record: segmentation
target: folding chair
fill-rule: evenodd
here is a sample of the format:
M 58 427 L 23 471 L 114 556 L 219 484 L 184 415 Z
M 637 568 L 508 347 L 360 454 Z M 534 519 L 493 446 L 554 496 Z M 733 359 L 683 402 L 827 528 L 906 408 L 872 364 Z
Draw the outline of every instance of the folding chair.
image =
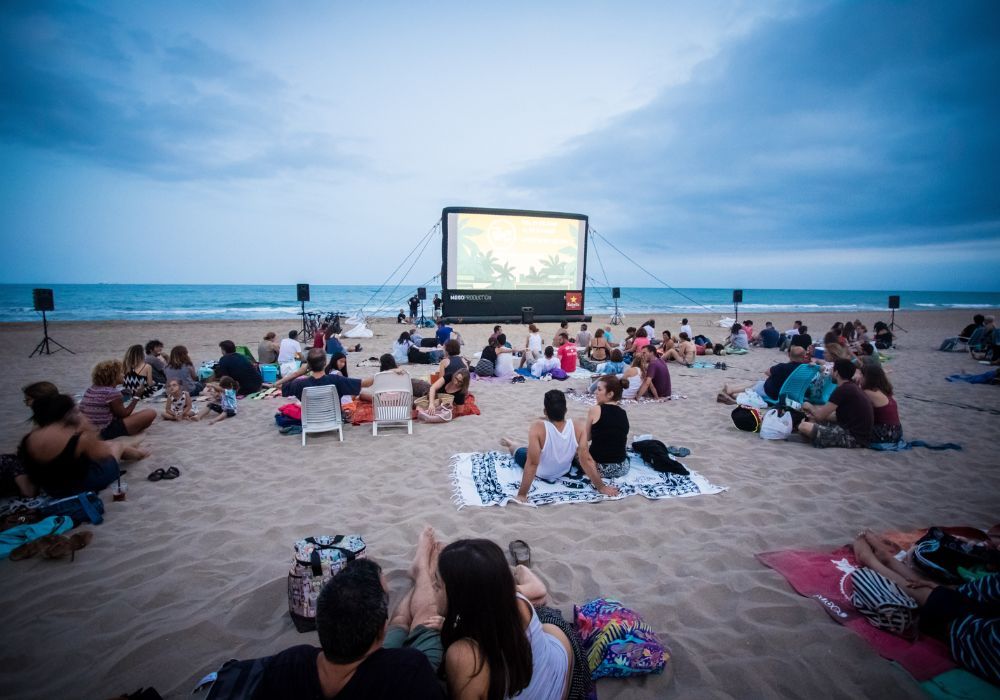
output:
M 391 371 L 385 371 L 375 375 L 372 387 L 373 419 L 372 429 L 373 436 L 377 436 L 379 426 L 386 427 L 390 425 L 401 427 L 405 424 L 408 434 L 412 434 L 412 407 L 413 401 L 411 380 L 408 374 Z
M 303 390 L 301 399 L 302 417 L 302 445 L 306 446 L 306 437 L 308 433 L 317 433 L 338 430 L 340 441 L 343 441 L 343 422 L 340 399 L 335 386 L 328 386 L 307 387 Z

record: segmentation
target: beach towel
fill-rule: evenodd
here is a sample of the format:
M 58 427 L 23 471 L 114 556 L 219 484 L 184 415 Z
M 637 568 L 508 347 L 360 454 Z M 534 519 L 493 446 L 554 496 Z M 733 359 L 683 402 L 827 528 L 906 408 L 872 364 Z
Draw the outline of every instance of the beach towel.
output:
M 962 450 L 961 444 L 951 443 L 932 444 L 921 440 L 908 441 L 900 440 L 895 443 L 871 443 L 868 448 L 879 451 L 904 451 L 916 447 L 922 447 L 928 449 L 937 451 L 950 450 Z
M 930 680 L 920 683 L 921 687 L 927 695 L 935 700 L 1000 700 L 1000 689 L 966 670 L 956 668 L 939 675 Z
M 351 412 L 351 422 L 354 426 L 373 422 L 373 406 L 371 402 L 363 401 L 356 401 L 344 404 L 343 409 Z M 475 395 L 467 394 L 464 405 L 452 405 L 452 418 L 455 419 L 463 416 L 472 415 L 479 415 L 482 413 L 476 404 Z M 418 417 L 415 409 L 412 413 L 412 418 L 417 421 Z
M 660 404 L 675 400 L 687 399 L 686 395 L 673 394 L 671 397 L 655 399 L 648 397 L 644 397 L 637 399 L 629 399 L 623 398 L 618 401 L 619 405 L 623 406 L 645 404 Z M 596 398 L 593 394 L 585 393 L 578 393 L 574 391 L 566 391 L 566 398 L 588 406 L 596 405 Z
M 919 682 L 929 680 L 957 666 L 951 658 L 946 645 L 931 637 L 921 637 L 914 643 L 874 627 L 852 606 L 848 579 L 857 566 L 851 546 L 844 546 L 829 552 L 794 550 L 788 550 L 760 553 L 755 556 L 759 561 L 784 576 L 795 591 L 804 596 L 812 598 L 835 620 L 851 629 L 866 641 L 881 656 L 896 662 L 904 668 Z
M 989 384 L 995 381 L 999 375 L 997 370 L 991 370 L 981 374 L 954 374 L 945 378 L 950 382 L 964 382 L 972 384 Z
M 52 534 L 60 534 L 74 527 L 73 520 L 66 516 L 52 516 L 34 523 L 15 526 L 0 533 L 0 559 L 6 559 L 14 549 L 44 536 Z
M 566 476 L 552 483 L 535 479 L 528 496 L 530 504 L 537 506 L 558 503 L 583 503 L 607 500 L 618 500 L 638 494 L 649 499 L 661 499 L 716 494 L 726 490 L 693 471 L 687 476 L 657 472 L 645 464 L 641 458 L 629 451 L 630 467 L 627 476 L 605 480 L 619 489 L 619 497 L 610 497 L 600 494 L 581 471 L 575 468 Z M 524 472 L 507 452 L 487 452 L 483 453 L 461 453 L 453 456 L 450 465 L 454 501 L 460 509 L 466 506 L 502 506 L 515 499 Z

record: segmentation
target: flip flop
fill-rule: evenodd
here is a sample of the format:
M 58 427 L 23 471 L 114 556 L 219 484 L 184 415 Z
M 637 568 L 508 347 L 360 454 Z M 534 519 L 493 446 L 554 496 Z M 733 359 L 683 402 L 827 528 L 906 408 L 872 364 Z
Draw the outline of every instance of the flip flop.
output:
M 149 481 L 154 482 L 160 481 L 164 478 L 166 473 L 164 469 L 158 468 L 150 473 L 147 477 Z
M 68 555 L 71 557 L 71 561 L 75 560 L 75 551 L 86 547 L 93 539 L 93 532 L 89 531 L 81 531 L 70 536 L 60 535 L 57 540 L 43 551 L 44 558 L 50 559 L 63 558 Z
M 531 560 L 531 554 L 529 545 L 521 539 L 510 541 L 508 548 L 511 554 L 515 566 L 519 565 L 530 566 Z
M 668 446 L 667 449 L 668 454 L 673 456 L 682 458 L 690 455 L 691 453 L 690 449 L 684 447 Z
M 9 556 L 9 560 L 16 561 L 31 558 L 43 552 L 53 545 L 58 541 L 59 535 L 46 535 L 24 544 L 12 550 Z
M 176 466 L 171 466 L 167 468 L 162 477 L 162 479 L 166 480 L 170 480 L 175 479 L 180 476 L 181 472 Z

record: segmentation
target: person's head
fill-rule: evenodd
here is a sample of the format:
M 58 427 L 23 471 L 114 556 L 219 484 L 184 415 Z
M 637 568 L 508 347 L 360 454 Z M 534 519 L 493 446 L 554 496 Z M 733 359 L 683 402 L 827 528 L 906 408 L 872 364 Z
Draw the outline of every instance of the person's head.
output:
M 164 347 L 163 343 L 156 339 L 154 339 L 147 342 L 145 346 L 145 353 L 148 355 L 159 355 L 163 351 Z
M 753 325 L 753 321 L 751 320 L 744 320 L 743 325 L 745 327 L 752 327 Z
M 636 337 L 639 338 L 644 338 L 648 337 L 647 331 L 646 331 L 645 327 L 643 327 L 638 329 L 635 333 Z
M 605 333 L 605 331 L 601 328 L 597 328 L 594 333 L 594 339 L 604 337 Z
M 586 323 L 582 323 L 584 324 L 581 324 L 581 331 L 583 332 L 588 330 L 588 326 Z
M 772 322 L 768 321 L 766 322 L 765 323 L 765 328 L 772 328 L 773 326 Z
M 560 328 L 564 330 L 568 329 L 568 321 L 564 320 L 560 322 Z
M 174 396 L 178 396 L 181 392 L 181 386 L 180 382 L 176 379 L 169 379 L 166 384 L 166 390 L 169 395 Z
M 788 352 L 789 361 L 799 363 L 806 362 L 806 349 L 801 346 L 790 346 Z
M 875 353 L 875 349 L 872 343 L 866 341 L 862 343 L 859 347 L 861 354 L 865 356 L 873 356 Z
M 635 336 L 636 332 L 636 328 L 631 326 L 626 328 L 626 335 L 629 336 Z
M 444 319 L 442 318 L 436 320 L 436 325 L 440 328 L 444 327 L 446 325 Z
M 742 326 L 738 323 L 734 323 L 731 328 L 731 333 L 734 334 L 738 333 L 741 330 Z
M 388 618 L 388 596 L 383 585 L 381 567 L 371 559 L 361 558 L 350 562 L 325 584 L 317 600 L 316 609 L 316 627 L 324 658 L 333 664 L 347 664 L 358 661 L 367 656 L 382 639 Z
M 975 314 L 973 318 L 974 323 L 977 325 L 983 325 L 984 321 L 984 315 L 982 314 Z
M 106 360 L 98 363 L 93 369 L 91 377 L 93 385 L 103 387 L 114 387 L 118 385 L 122 382 L 124 374 L 123 364 L 117 360 Z
M 657 356 L 656 349 L 653 345 L 646 345 L 641 349 L 641 353 L 646 355 L 650 360 Z
M 831 332 L 836 333 L 839 337 L 843 330 L 843 323 L 839 322 L 835 322 L 831 328 Z
M 32 408 L 34 422 L 40 427 L 54 424 L 68 419 L 76 410 L 74 399 L 68 395 L 59 393 L 42 397 L 35 401 Z
M 671 332 L 669 330 L 666 330 L 662 331 L 662 336 L 664 340 L 671 340 L 672 338 Z
M 575 343 L 575 339 L 570 337 L 568 333 L 564 332 L 563 331 L 560 335 L 560 336 L 563 340 L 563 344 L 570 343 Z
M 496 324 L 493 328 L 493 334 L 495 335 L 501 332 L 501 326 Z
M 463 368 L 456 370 L 452 377 L 451 381 L 445 388 L 449 393 L 463 394 L 467 393 L 471 378 L 469 370 L 463 367 Z
M 682 325 L 688 325 L 690 319 L 684 318 L 682 320 Z
M 276 337 L 276 333 L 274 332 L 269 332 L 264 335 L 263 339 L 267 341 L 273 341 Z
M 543 399 L 543 409 L 546 416 L 551 422 L 560 422 L 564 420 L 567 410 L 566 398 L 564 392 L 558 389 L 554 389 L 546 392 Z
M 193 363 L 186 347 L 182 345 L 177 345 L 171 349 L 169 357 L 168 364 L 171 368 L 178 369 L 182 368 L 187 365 L 193 365 Z
M 380 364 L 380 371 L 385 371 L 395 369 L 398 367 L 394 356 L 390 353 L 386 353 L 381 355 L 379 360 Z
M 646 321 L 644 325 L 653 328 L 655 328 L 655 319 L 650 319 Z
M 463 639 L 475 640 L 480 662 L 489 668 L 489 686 L 486 697 L 492 700 L 516 695 L 529 684 L 532 674 L 532 659 L 530 643 L 522 625 L 514 579 L 503 552 L 493 541 L 480 539 L 457 540 L 442 549 L 439 556 L 435 584 L 445 597 L 438 603 L 445 610 L 441 633 L 442 645 L 446 652 L 451 644 Z
M 325 373 L 330 373 L 335 370 L 340 372 L 343 376 L 347 376 L 347 360 L 346 355 L 342 352 L 336 352 L 331 355 L 328 363 L 325 369 Z
M 991 326 L 995 324 L 995 320 L 994 316 L 990 315 L 986 315 L 984 318 L 984 326 Z M 883 323 L 883 328 L 886 325 Z
M 629 380 L 625 379 L 619 379 L 614 373 L 600 377 L 597 381 L 597 387 L 595 391 L 595 397 L 598 403 L 604 403 L 617 401 L 621 399 L 623 390 L 629 386 Z
M 799 328 L 802 326 L 802 322 L 799 320 L 795 320 L 793 323 L 793 327 L 795 328 Z
M 799 324 L 798 329 L 800 334 L 806 334 L 808 331 L 808 327 L 805 325 Z
M 445 351 L 449 357 L 455 357 L 460 355 L 461 351 L 461 345 L 457 339 L 450 339 L 445 342 L 444 347 Z
M 506 345 L 507 339 L 506 335 L 503 333 L 499 333 L 496 338 L 496 347 L 502 347 Z
M 230 340 L 224 340 L 219 343 L 219 346 L 223 354 L 232 354 L 236 352 L 236 347 L 234 342 Z
M 223 376 L 218 382 L 220 387 L 224 390 L 228 390 L 239 391 L 239 384 L 234 378 L 227 376 Z
M 24 402 L 27 406 L 31 407 L 35 401 L 45 397 L 55 396 L 59 394 L 57 387 L 53 383 L 46 381 L 42 381 L 29 384 L 23 387 L 22 391 L 24 398 Z
M 839 376 L 839 383 L 852 381 L 855 373 L 855 366 L 850 360 L 844 359 L 838 359 L 833 364 L 833 370 L 835 382 Z
M 713 347 L 713 351 L 714 355 L 720 355 L 724 352 L 725 348 L 721 343 L 716 343 Z
M 310 372 L 316 373 L 320 373 L 324 372 L 326 361 L 326 355 L 323 348 L 311 348 L 307 354 L 306 361 L 307 366 Z
M 141 366 L 145 361 L 145 355 L 143 345 L 136 344 L 129 347 L 125 354 L 123 361 L 123 364 L 126 371 L 135 369 Z
M 617 363 L 623 362 L 623 354 L 619 348 L 615 348 L 611 350 L 610 357 L 610 361 Z
M 405 344 L 406 343 L 411 342 L 411 336 L 409 332 L 404 331 L 400 335 L 397 342 L 401 344 Z
M 539 328 L 533 323 L 530 323 L 528 327 L 530 333 L 537 333 L 539 332 Z
M 679 339 L 683 342 L 689 342 L 690 338 L 687 332 L 683 331 L 679 333 Z
M 293 329 L 288 332 L 288 338 L 293 340 L 297 338 L 298 336 L 298 330 Z
M 824 341 L 823 341 L 825 345 L 834 345 L 838 344 L 840 335 L 836 331 L 832 330 L 827 332 L 824 336 Z
M 887 396 L 891 396 L 893 392 L 893 388 L 882 367 L 875 365 L 866 365 L 861 368 L 862 378 L 862 385 L 863 389 L 873 391 L 879 391 Z
M 879 321 L 874 324 L 874 329 L 877 333 L 883 330 L 887 329 L 887 325 L 883 322 Z
M 551 359 L 554 355 L 554 349 L 551 345 L 547 345 L 544 350 L 544 355 L 547 359 Z

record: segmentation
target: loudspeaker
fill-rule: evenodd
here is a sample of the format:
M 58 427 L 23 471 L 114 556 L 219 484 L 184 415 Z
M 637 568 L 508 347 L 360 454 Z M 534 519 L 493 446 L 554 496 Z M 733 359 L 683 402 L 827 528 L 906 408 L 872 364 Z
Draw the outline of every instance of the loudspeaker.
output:
M 306 302 L 310 301 L 310 287 L 308 283 L 298 283 L 297 286 L 297 301 L 302 302 Z
M 33 290 L 34 311 L 54 311 L 54 301 L 53 290 L 49 288 L 37 288 Z
M 621 292 L 619 287 L 613 287 L 611 290 L 613 300 L 614 299 L 619 299 L 621 296 Z
M 739 289 L 740 290 L 733 290 L 732 297 L 734 304 L 738 303 L 742 303 L 743 299 L 743 290 Z
M 419 300 L 424 301 L 427 297 L 427 293 L 426 288 L 420 287 L 417 291 L 417 295 Z
M 521 308 L 521 324 L 530 324 L 534 322 L 534 307 L 528 307 L 526 306 Z
M 888 305 L 889 309 L 900 309 L 900 295 L 890 295 L 888 298 Z

